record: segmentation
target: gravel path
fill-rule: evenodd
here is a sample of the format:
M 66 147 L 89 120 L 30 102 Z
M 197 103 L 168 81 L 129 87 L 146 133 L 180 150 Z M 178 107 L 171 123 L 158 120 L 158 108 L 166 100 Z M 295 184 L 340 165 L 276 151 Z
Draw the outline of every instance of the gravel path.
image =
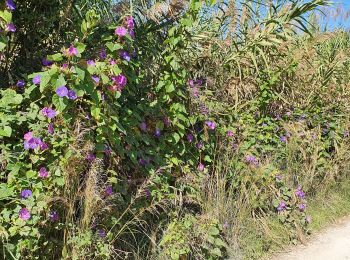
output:
M 291 248 L 290 247 L 290 252 L 276 256 L 273 260 L 350 260 L 350 218 L 347 218 L 330 227 L 324 231 L 316 235 L 309 241 L 307 245 L 301 245 Z

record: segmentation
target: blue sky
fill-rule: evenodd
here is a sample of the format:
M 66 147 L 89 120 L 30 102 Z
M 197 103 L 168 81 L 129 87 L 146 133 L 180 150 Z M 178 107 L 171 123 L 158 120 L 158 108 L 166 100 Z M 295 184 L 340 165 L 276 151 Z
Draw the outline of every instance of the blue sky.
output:
M 339 28 L 339 27 L 343 28 L 350 29 L 350 0 L 333 0 L 334 3 L 336 3 L 335 6 L 331 7 L 332 8 L 327 8 L 326 16 L 324 19 L 324 24 L 328 26 L 326 27 L 329 29 Z

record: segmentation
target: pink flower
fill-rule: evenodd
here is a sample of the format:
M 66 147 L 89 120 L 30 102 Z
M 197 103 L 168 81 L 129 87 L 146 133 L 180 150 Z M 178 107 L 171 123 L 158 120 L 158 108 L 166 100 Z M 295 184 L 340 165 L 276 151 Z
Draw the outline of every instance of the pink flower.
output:
M 31 132 L 27 132 L 24 136 L 24 140 L 28 141 L 33 138 L 33 133 Z
M 205 168 L 204 164 L 200 163 L 199 163 L 197 167 L 198 170 L 202 172 L 203 172 Z
M 47 178 L 49 174 L 45 167 L 41 167 L 39 171 L 39 177 L 43 178 Z
M 115 33 L 117 35 L 120 37 L 122 37 L 126 35 L 128 31 L 127 30 L 125 27 L 120 26 L 116 28 Z
M 71 56 L 77 56 L 78 55 L 78 51 L 77 48 L 74 47 L 74 45 L 71 45 L 68 50 L 68 55 Z
M 128 29 L 132 29 L 130 30 L 134 29 L 135 24 L 134 22 L 134 18 L 131 16 L 127 16 L 125 19 L 125 23 Z
M 20 216 L 18 217 L 25 221 L 29 219 L 30 219 L 31 216 L 29 210 L 26 208 L 21 208 L 21 209 L 18 214 Z
M 233 131 L 227 131 L 227 136 L 229 137 L 233 137 L 234 135 Z

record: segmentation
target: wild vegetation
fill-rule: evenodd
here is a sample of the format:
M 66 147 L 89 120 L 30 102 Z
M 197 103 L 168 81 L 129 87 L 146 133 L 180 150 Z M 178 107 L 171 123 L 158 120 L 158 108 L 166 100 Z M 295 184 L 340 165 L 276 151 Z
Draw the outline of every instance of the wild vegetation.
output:
M 346 30 L 323 31 L 319 17 L 330 3 L 325 0 L 296 1 L 292 0 L 259 0 L 219 1 L 213 0 L 167 1 L 45 0 L 0 1 L 0 242 L 2 259 L 258 259 L 291 243 L 303 242 L 312 229 L 312 215 L 321 226 L 335 215 L 346 214 L 344 198 L 337 190 L 346 190 L 350 171 L 349 143 L 350 111 L 348 105 L 350 101 L 350 35 Z M 327 199 L 332 211 L 317 205 Z

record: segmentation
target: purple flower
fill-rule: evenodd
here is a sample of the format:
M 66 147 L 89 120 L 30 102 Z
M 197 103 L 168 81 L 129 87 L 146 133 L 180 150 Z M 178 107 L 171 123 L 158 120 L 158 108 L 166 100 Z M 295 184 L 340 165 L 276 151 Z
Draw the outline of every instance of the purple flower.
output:
M 188 134 L 186 137 L 188 142 L 191 143 L 193 142 L 194 138 L 193 134 Z
M 229 225 L 227 221 L 225 221 L 223 225 L 223 228 L 226 229 L 230 226 Z
M 147 131 L 147 126 L 146 122 L 141 122 L 139 127 L 140 127 L 141 130 L 145 132 Z
M 113 189 L 112 185 L 108 185 L 105 189 L 105 194 L 107 197 L 113 195 Z
M 116 28 L 115 33 L 117 35 L 120 37 L 122 37 L 126 35 L 128 31 L 127 30 L 125 27 L 120 26 Z
M 297 191 L 296 189 L 295 194 L 298 198 L 303 199 L 305 198 L 305 192 L 303 191 L 301 186 L 300 185 L 297 187 Z
M 26 199 L 32 196 L 32 191 L 28 189 L 24 189 L 26 190 L 22 190 L 21 195 L 22 198 L 25 199 Z
M 49 148 L 47 144 L 46 143 L 41 141 L 40 145 L 40 149 L 43 151 L 48 149 Z
M 30 219 L 31 216 L 30 213 L 27 208 L 21 208 L 21 209 L 18 214 L 19 214 L 19 218 L 20 218 L 25 221 L 29 219 Z
M 233 131 L 227 131 L 227 137 L 233 137 L 234 135 Z
M 104 151 L 105 155 L 109 156 L 109 154 L 110 156 L 112 151 L 111 148 L 107 145 L 105 145 L 104 147 Z
M 349 131 L 345 130 L 347 131 L 344 131 L 343 136 L 345 138 L 349 137 Z
M 125 23 L 127 28 L 130 29 L 134 29 L 135 24 L 134 22 L 134 18 L 132 16 L 129 16 L 125 17 Z
M 148 161 L 142 158 L 141 157 L 138 161 L 141 166 L 146 166 L 148 162 L 146 162 Z
M 307 205 L 303 203 L 298 206 L 300 211 L 303 212 L 305 210 L 306 206 Z
M 100 78 L 96 75 L 92 75 L 91 77 L 94 82 L 98 84 L 99 84 L 100 80 Z
M 51 222 L 55 222 L 59 220 L 59 215 L 56 211 L 52 211 L 49 213 L 49 217 Z
M 41 75 L 36 75 L 33 79 L 33 81 L 32 79 L 33 84 L 38 85 L 41 83 Z
M 123 50 L 122 49 L 119 53 L 119 56 L 123 59 L 129 62 L 131 60 L 131 56 L 130 55 L 127 51 Z
M 193 87 L 195 84 L 193 79 L 189 79 L 191 80 L 187 80 L 189 81 L 187 82 L 190 87 Z
M 16 28 L 14 24 L 12 23 L 10 23 L 6 25 L 5 30 L 5 31 L 10 32 L 16 32 Z
M 155 130 L 154 136 L 155 134 L 155 137 L 159 138 L 161 135 L 161 130 L 157 128 Z
M 24 139 L 28 141 L 29 140 L 33 138 L 33 133 L 32 132 L 28 132 L 24 135 Z
M 25 85 L 25 81 L 23 80 L 18 80 L 16 84 L 17 87 L 24 87 Z
M 49 174 L 45 167 L 41 167 L 39 171 L 38 176 L 42 178 L 47 178 Z
M 283 201 L 281 201 L 278 206 L 277 209 L 278 212 L 284 211 L 286 208 L 286 203 Z
M 14 11 L 16 8 L 16 6 L 14 2 L 12 1 L 14 0 L 6 0 L 6 5 L 7 9 L 12 10 L 10 11 Z
M 250 164 L 256 166 L 259 164 L 258 161 L 258 160 L 255 156 L 251 155 L 247 155 L 245 158 L 245 161 Z
M 216 123 L 212 121 L 209 121 L 209 120 L 205 122 L 209 129 L 214 130 L 216 127 Z
M 95 61 L 93 60 L 88 60 L 87 63 L 88 66 L 95 66 Z
M 128 32 L 132 39 L 133 38 L 134 40 L 135 36 L 135 31 L 133 29 L 129 29 Z
M 163 122 L 165 126 L 169 127 L 171 125 L 171 121 L 169 117 L 165 116 L 163 119 Z
M 32 135 L 32 133 L 30 132 L 25 135 L 25 137 L 24 146 L 25 150 L 34 149 L 32 150 L 39 148 L 42 143 L 41 139 L 39 138 L 31 137 L 30 139 L 30 135 Z
M 91 152 L 87 154 L 86 159 L 87 161 L 92 162 L 96 159 L 96 157 L 94 153 Z
M 67 97 L 68 95 L 68 88 L 67 90 L 66 86 L 61 86 L 57 88 L 56 91 L 57 95 L 60 97 Z
M 100 51 L 99 55 L 100 59 L 104 60 L 105 58 L 106 60 L 107 56 L 106 49 L 104 48 Z
M 263 122 L 262 127 L 266 127 L 267 125 L 268 124 L 264 123 Z
M 204 143 L 203 145 L 203 141 L 199 141 L 196 145 L 196 148 L 200 150 L 201 148 L 202 150 Z
M 144 192 L 148 200 L 151 196 L 151 193 L 149 189 L 145 189 Z
M 109 59 L 110 66 L 111 65 L 116 65 L 117 64 L 116 60 L 112 59 Z
M 196 87 L 192 87 L 190 90 L 191 97 L 192 96 L 196 98 L 200 97 L 199 96 L 199 89 Z
M 73 100 L 77 99 L 77 95 L 75 91 L 73 90 L 69 90 L 68 93 L 68 99 Z
M 71 56 L 77 56 L 78 55 L 78 51 L 77 48 L 74 47 L 74 45 L 71 45 L 68 50 L 68 55 Z
M 42 65 L 46 67 L 49 66 L 50 66 L 54 63 L 53 62 L 45 58 L 43 58 L 42 61 Z
M 48 107 L 44 107 L 41 111 L 42 115 L 46 116 L 47 118 L 51 119 L 55 117 L 57 113 L 55 110 Z
M 117 75 L 119 76 L 114 76 L 113 75 L 112 80 L 114 83 L 116 85 L 120 88 L 118 89 L 123 89 L 127 83 L 127 78 L 122 74 Z
M 285 136 L 281 136 L 280 139 L 281 142 L 286 143 L 287 143 L 287 137 Z
M 103 229 L 99 229 L 98 231 L 97 229 L 97 233 L 100 238 L 102 238 L 106 237 L 106 233 Z
M 54 134 L 54 124 L 52 123 L 51 122 L 48 126 L 48 133 L 52 135 Z
M 204 172 L 205 166 L 205 165 L 201 163 L 199 163 L 197 167 L 198 170 L 202 172 L 203 170 Z

